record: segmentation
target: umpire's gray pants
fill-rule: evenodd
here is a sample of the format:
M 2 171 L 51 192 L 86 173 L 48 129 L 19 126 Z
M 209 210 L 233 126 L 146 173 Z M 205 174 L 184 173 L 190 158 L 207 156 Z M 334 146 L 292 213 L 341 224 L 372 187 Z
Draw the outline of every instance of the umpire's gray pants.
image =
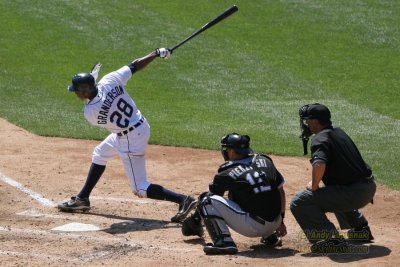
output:
M 376 185 L 372 178 L 370 181 L 361 182 L 349 185 L 341 186 L 339 185 L 323 187 L 315 191 L 306 190 L 295 194 L 290 205 L 290 209 L 295 218 L 309 240 L 309 241 L 314 242 L 325 238 L 318 238 L 318 235 L 312 235 L 316 232 L 323 232 L 335 234 L 338 233 L 333 223 L 327 219 L 326 212 L 334 212 L 340 224 L 341 229 L 345 229 L 354 228 L 368 223 L 363 214 L 358 210 L 366 205 L 372 200 L 376 190 Z
M 280 213 L 273 222 L 266 221 L 262 223 L 253 219 L 248 212 L 244 211 L 237 203 L 217 195 L 213 195 L 209 197 L 209 203 L 203 207 L 203 211 L 206 215 L 211 217 L 215 220 L 223 235 L 229 237 L 224 239 L 227 241 L 231 241 L 231 235 L 228 226 L 238 233 L 248 237 L 267 237 L 274 233 L 276 229 L 280 226 L 282 219 Z M 267 209 L 271 203 L 265 203 Z

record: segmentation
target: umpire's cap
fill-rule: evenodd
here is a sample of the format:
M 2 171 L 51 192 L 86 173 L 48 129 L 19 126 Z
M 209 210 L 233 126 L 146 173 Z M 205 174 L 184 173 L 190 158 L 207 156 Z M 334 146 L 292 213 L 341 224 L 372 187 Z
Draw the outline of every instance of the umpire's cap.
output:
M 331 115 L 330 111 L 325 105 L 317 103 L 305 105 L 299 109 L 299 114 L 301 118 L 302 119 L 318 119 L 320 122 L 325 123 L 331 124 Z
M 73 83 L 68 86 L 68 91 L 73 92 L 89 92 L 89 93 L 95 90 L 96 86 L 95 85 L 95 79 L 91 74 L 87 73 L 80 73 L 75 75 L 72 78 L 72 82 Z
M 221 148 L 224 149 L 228 148 L 232 148 L 236 153 L 244 155 L 248 155 L 253 153 L 253 151 L 250 147 L 250 137 L 247 135 L 241 135 L 236 133 L 232 133 L 226 135 L 221 138 Z

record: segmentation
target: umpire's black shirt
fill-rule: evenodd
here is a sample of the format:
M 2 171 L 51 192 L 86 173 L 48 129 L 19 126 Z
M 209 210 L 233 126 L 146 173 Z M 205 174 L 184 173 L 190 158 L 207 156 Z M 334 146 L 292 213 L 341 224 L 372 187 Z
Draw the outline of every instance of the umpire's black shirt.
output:
M 311 150 L 312 154 L 311 163 L 322 162 L 326 164 L 326 169 L 322 180 L 325 185 L 344 185 L 358 182 L 367 177 L 371 176 L 372 172 L 370 168 L 363 159 L 358 149 L 352 140 L 344 131 L 339 128 L 334 128 L 330 126 L 315 135 L 311 144 Z

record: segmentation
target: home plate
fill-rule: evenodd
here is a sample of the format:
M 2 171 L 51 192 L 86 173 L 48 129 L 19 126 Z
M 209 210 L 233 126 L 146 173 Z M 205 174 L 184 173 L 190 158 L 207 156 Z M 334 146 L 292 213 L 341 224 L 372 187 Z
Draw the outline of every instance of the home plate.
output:
M 96 226 L 91 224 L 75 223 L 69 223 L 52 229 L 50 230 L 57 231 L 71 232 L 88 231 L 96 231 L 100 230 L 100 228 Z

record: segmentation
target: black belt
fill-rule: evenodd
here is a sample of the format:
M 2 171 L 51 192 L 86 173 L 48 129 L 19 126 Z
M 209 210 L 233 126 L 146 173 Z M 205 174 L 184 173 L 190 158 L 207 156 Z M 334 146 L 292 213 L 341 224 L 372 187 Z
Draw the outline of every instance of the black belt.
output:
M 127 133 L 132 131 L 136 128 L 140 126 L 144 121 L 143 117 L 142 119 L 138 120 L 140 121 L 138 122 L 134 125 L 130 127 L 126 130 L 123 131 L 119 133 L 116 134 L 121 137 L 122 137 L 122 136 L 127 134 Z
M 255 215 L 249 214 L 249 217 L 256 221 L 257 222 L 264 225 L 266 222 L 265 220 L 260 217 Z

